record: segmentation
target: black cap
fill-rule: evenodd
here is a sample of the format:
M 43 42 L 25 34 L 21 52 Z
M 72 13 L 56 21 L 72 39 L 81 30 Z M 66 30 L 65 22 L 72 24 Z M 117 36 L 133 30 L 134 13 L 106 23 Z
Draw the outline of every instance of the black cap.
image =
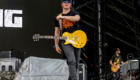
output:
M 120 49 L 118 48 L 116 48 L 115 51 L 120 51 Z

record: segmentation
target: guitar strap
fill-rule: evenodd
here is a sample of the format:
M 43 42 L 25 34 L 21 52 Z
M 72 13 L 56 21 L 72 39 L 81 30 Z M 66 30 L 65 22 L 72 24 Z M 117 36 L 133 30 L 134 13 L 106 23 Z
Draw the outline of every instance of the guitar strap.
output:
M 59 22 L 60 32 L 62 36 L 63 27 L 62 29 L 62 19 L 60 19 Z M 62 16 L 62 13 L 60 13 L 59 16 Z

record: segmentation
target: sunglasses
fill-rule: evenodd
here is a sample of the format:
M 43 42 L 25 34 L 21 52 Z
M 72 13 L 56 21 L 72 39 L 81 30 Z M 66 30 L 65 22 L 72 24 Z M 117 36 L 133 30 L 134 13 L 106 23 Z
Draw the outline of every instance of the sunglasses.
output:
M 63 3 L 67 3 L 65 2 L 71 3 L 71 1 L 63 1 Z

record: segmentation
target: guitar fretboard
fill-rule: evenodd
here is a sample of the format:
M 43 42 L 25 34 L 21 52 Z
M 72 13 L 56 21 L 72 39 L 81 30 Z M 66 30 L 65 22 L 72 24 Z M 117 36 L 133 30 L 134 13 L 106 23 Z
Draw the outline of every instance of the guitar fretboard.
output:
M 51 39 L 67 39 L 67 37 L 55 36 L 42 36 L 39 38 Z

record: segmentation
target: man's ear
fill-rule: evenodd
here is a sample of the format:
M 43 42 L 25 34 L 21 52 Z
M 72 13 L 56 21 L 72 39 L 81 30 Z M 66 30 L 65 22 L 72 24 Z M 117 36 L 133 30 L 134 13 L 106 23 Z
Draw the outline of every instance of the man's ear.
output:
M 63 3 L 61 3 L 61 7 L 63 7 Z

